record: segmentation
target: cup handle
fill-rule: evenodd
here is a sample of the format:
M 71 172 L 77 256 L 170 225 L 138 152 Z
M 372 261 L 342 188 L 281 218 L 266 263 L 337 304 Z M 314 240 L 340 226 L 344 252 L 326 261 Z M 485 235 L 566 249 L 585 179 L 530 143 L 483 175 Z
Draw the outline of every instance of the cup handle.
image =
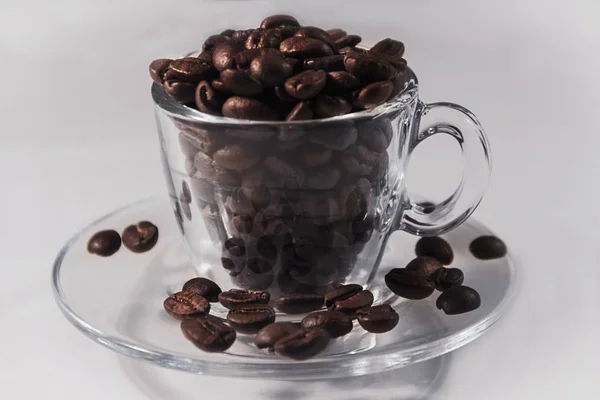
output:
M 472 112 L 459 105 L 451 103 L 438 103 L 426 104 L 419 101 L 411 134 L 409 153 L 420 143 L 427 138 L 436 134 L 449 134 L 457 140 L 462 150 L 463 156 L 463 172 L 461 181 L 455 192 L 445 200 L 435 206 L 426 208 L 416 203 L 405 194 L 410 207 L 403 211 L 398 228 L 415 235 L 422 236 L 437 236 L 449 231 L 461 224 L 469 217 L 479 204 L 488 185 L 491 172 L 491 155 L 487 137 L 480 123 Z

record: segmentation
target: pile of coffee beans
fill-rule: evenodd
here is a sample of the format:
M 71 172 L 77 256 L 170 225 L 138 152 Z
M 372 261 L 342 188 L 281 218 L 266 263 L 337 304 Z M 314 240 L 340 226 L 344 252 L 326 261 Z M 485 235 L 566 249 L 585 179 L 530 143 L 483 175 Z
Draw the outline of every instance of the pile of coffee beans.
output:
M 156 245 L 159 236 L 158 227 L 148 221 L 141 221 L 136 224 L 126 227 L 120 236 L 116 230 L 103 230 L 96 233 L 88 240 L 87 249 L 89 253 L 105 257 L 113 255 L 121 248 L 121 244 L 134 253 L 143 253 L 149 251 Z
M 264 19 L 259 28 L 238 30 L 229 29 L 206 38 L 200 55 L 178 59 L 157 59 L 150 64 L 149 71 L 152 79 L 177 101 L 207 114 L 250 120 L 272 121 L 281 120 L 292 121 L 334 117 L 375 107 L 391 99 L 403 89 L 405 82 L 404 73 L 407 63 L 403 57 L 405 48 L 402 42 L 388 38 L 379 42 L 368 50 L 356 47 L 362 41 L 361 37 L 339 29 L 324 30 L 313 26 L 302 26 L 294 17 L 287 15 L 273 15 Z

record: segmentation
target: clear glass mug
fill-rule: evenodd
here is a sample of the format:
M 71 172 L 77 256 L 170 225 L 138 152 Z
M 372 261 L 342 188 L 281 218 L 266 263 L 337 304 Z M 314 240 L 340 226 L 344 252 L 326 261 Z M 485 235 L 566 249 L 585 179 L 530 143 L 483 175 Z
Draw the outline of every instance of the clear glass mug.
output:
M 420 236 L 440 235 L 458 226 L 468 218 L 478 205 L 487 187 L 491 169 L 490 150 L 486 136 L 479 122 L 473 114 L 461 106 L 449 103 L 425 104 L 418 99 L 418 78 L 407 68 L 405 88 L 391 100 L 374 109 L 322 120 L 289 122 L 258 122 L 211 116 L 177 103 L 156 83 L 152 88 L 166 180 L 174 211 L 197 273 L 215 280 L 224 290 L 233 287 L 291 293 L 310 292 L 321 293 L 337 285 L 351 282 L 373 288 L 377 270 L 389 235 L 398 229 Z M 434 134 L 450 134 L 459 142 L 464 156 L 463 177 L 456 191 L 443 202 L 426 208 L 410 199 L 404 180 L 411 153 L 420 142 Z M 221 252 L 221 265 L 206 263 L 207 253 Z

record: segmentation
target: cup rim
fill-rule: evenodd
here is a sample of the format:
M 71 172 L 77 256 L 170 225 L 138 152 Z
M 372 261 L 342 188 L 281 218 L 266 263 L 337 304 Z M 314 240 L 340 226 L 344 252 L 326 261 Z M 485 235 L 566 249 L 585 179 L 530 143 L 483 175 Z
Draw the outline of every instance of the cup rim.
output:
M 334 117 L 313 120 L 291 121 L 268 121 L 239 119 L 227 117 L 211 115 L 186 106 L 176 101 L 170 96 L 166 92 L 163 87 L 155 82 L 152 83 L 151 92 L 155 107 L 168 115 L 191 122 L 205 123 L 218 125 L 237 126 L 266 126 L 279 127 L 302 126 L 352 121 L 360 119 L 369 118 L 388 113 L 402 108 L 407 104 L 411 103 L 417 96 L 418 88 L 418 80 L 416 75 L 412 69 L 407 66 L 404 72 L 406 77 L 406 83 L 404 88 L 395 97 L 380 105 L 374 108 L 370 109 Z

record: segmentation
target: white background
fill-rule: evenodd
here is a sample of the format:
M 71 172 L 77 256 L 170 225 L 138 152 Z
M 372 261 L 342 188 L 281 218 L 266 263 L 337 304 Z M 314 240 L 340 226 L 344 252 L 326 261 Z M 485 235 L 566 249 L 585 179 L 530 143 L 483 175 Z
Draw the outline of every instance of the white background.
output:
M 221 391 L 223 398 L 363 398 L 360 386 L 350 391 L 331 385 L 305 384 L 304 389 L 290 388 L 290 384 L 192 376 L 124 359 L 84 337 L 63 318 L 50 295 L 50 268 L 57 251 L 76 230 L 110 210 L 148 195 L 164 193 L 146 66 L 153 59 L 199 48 L 205 36 L 231 26 L 254 26 L 271 11 L 291 11 L 307 24 L 344 27 L 363 35 L 367 44 L 391 35 L 407 44 L 407 58 L 420 77 L 423 100 L 447 100 L 464 104 L 479 116 L 489 134 L 494 156 L 494 172 L 491 187 L 475 216 L 502 236 L 519 259 L 521 276 L 519 296 L 509 314 L 484 337 L 452 354 L 444 377 L 431 397 L 435 399 L 597 399 L 600 316 L 600 252 L 599 221 L 600 133 L 597 126 L 600 113 L 600 2 L 511 0 L 491 2 L 473 1 L 352 1 L 286 2 L 151 0 L 2 0 L 0 7 L 0 175 L 3 191 L 0 200 L 0 399 L 170 399 L 206 398 Z M 436 174 L 454 162 L 445 141 L 431 142 L 411 167 L 416 186 L 445 188 L 450 175 Z M 404 399 L 395 387 L 393 373 L 355 386 L 383 385 L 387 392 L 371 398 Z

